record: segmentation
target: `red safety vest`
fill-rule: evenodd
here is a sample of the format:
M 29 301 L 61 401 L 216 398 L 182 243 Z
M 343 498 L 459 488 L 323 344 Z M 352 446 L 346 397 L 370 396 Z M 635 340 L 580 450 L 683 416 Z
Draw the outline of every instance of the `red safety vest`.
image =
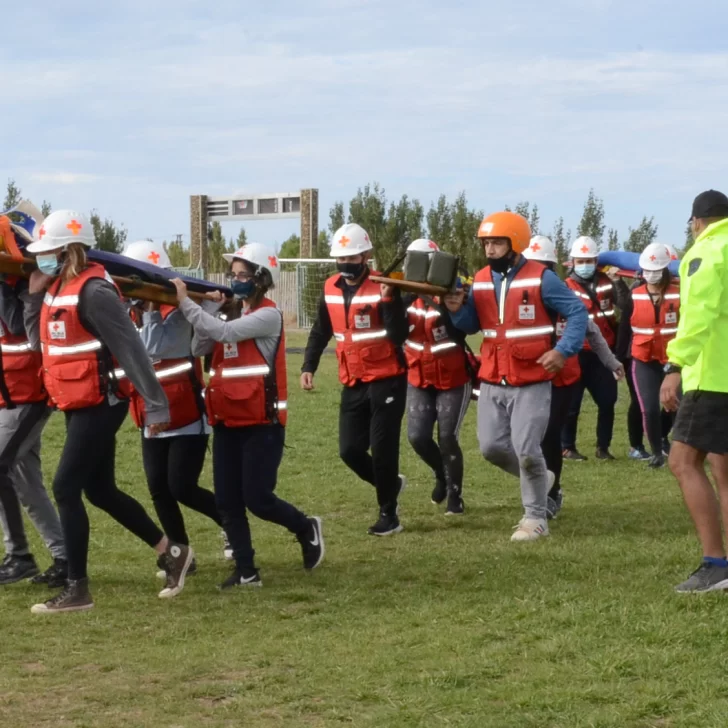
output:
M 680 298 L 680 288 L 673 284 L 669 285 L 664 294 L 659 309 L 658 317 L 645 283 L 632 291 L 633 311 L 630 322 L 632 329 L 632 337 L 631 356 L 635 359 L 645 362 L 658 361 L 664 365 L 668 360 L 666 349 L 669 342 L 676 336 L 679 320 Z
M 208 417 L 211 424 L 221 423 L 228 427 L 240 427 L 274 423 L 287 424 L 287 379 L 285 355 L 285 335 L 282 327 L 273 373 L 253 338 L 237 342 L 216 343 L 213 353 L 208 387 L 206 391 L 206 402 Z M 257 308 L 270 307 L 275 307 L 275 303 L 266 297 Z M 242 315 L 249 315 L 255 308 Z
M 610 348 L 614 347 L 616 340 L 616 336 L 611 324 L 615 313 L 613 302 L 614 291 L 612 283 L 605 274 L 597 274 L 596 286 L 594 291 L 599 307 L 595 307 L 592 298 L 581 284 L 571 277 L 566 278 L 565 283 L 582 301 L 585 305 L 590 319 L 595 321 Z M 586 339 L 584 345 L 584 350 L 592 350 Z
M 0 409 L 13 405 L 32 403 L 46 400 L 47 396 L 43 386 L 41 373 L 42 363 L 42 356 L 40 351 L 33 351 L 26 335 L 14 335 L 8 332 L 2 322 L 0 322 L 0 350 L 2 362 L 2 378 L 11 402 L 7 402 L 0 391 Z
M 462 345 L 450 338 L 446 327 L 443 323 L 440 311 L 418 298 L 408 308 L 409 334 L 404 346 L 408 367 L 408 383 L 415 387 L 424 388 L 431 386 L 439 390 L 447 390 L 463 386 L 471 380 L 466 367 L 465 353 Z
M 578 354 L 567 358 L 564 366 L 561 371 L 557 373 L 552 382 L 554 387 L 564 387 L 569 386 L 577 382 L 581 377 L 581 371 Z M 563 334 L 566 324 L 565 319 L 560 315 L 557 317 L 556 330 L 557 339 L 560 339 Z
M 94 406 L 102 403 L 110 391 L 120 397 L 128 397 L 130 390 L 129 382 L 106 346 L 82 325 L 78 312 L 78 305 L 83 287 L 92 279 L 104 279 L 115 285 L 103 266 L 90 262 L 86 269 L 65 285 L 60 292 L 61 278 L 54 281 L 45 295 L 40 317 L 40 336 L 42 347 L 43 382 L 52 402 L 61 410 L 71 410 Z
M 156 375 L 168 399 L 170 414 L 169 430 L 176 430 L 200 420 L 204 411 L 203 397 L 204 377 L 201 360 L 191 356 L 182 358 L 159 360 L 153 362 Z M 130 403 L 130 414 L 137 427 L 142 428 L 145 423 L 145 402 L 136 389 L 132 388 Z M 162 305 L 159 310 L 164 321 L 177 307 Z
M 378 305 L 381 301 L 381 292 L 380 285 L 372 282 L 368 276 L 363 281 L 351 300 L 348 311 L 345 310 L 343 291 L 335 285 L 341 276 L 337 273 L 326 280 L 324 290 L 325 298 L 335 338 L 337 342 L 336 353 L 339 365 L 339 379 L 344 386 L 353 386 L 357 381 L 370 382 L 402 374 L 406 371 L 394 345 L 388 338 L 386 330 L 381 319 Z
M 527 260 L 510 282 L 506 291 L 501 291 L 500 312 L 490 267 L 483 268 L 475 276 L 472 293 L 482 332 L 480 379 L 490 383 L 517 386 L 552 380 L 554 376 L 548 372 L 536 361 L 554 346 L 554 326 L 552 317 L 543 302 L 541 294 L 542 276 L 547 269 L 540 263 Z

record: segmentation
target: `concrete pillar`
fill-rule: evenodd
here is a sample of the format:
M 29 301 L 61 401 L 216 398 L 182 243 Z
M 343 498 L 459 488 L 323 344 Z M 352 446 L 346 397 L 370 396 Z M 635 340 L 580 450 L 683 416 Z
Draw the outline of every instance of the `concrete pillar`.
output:
M 191 267 L 206 270 L 208 262 L 208 247 L 207 230 L 208 226 L 207 209 L 207 196 L 204 195 L 190 196 L 190 251 Z
M 318 239 L 318 189 L 305 189 L 300 191 L 301 234 L 300 258 L 309 258 L 313 257 Z

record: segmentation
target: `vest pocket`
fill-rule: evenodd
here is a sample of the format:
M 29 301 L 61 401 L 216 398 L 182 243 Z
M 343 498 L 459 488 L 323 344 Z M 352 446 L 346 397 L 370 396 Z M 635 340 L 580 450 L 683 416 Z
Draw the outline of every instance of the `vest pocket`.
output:
M 539 358 L 549 350 L 549 346 L 541 341 L 533 341 L 529 342 L 521 342 L 517 344 L 512 344 L 510 351 L 511 356 L 513 360 L 511 367 L 512 376 L 509 379 L 513 381 L 520 380 L 534 381 L 539 380 L 545 380 L 551 378 L 543 368 L 537 361 Z
M 208 410 L 212 420 L 222 422 L 229 426 L 242 426 L 254 424 L 262 424 L 266 422 L 264 382 L 258 377 L 232 378 L 223 383 L 217 383 L 206 390 L 206 398 L 208 405 Z
M 62 408 L 80 408 L 97 405 L 102 401 L 102 397 L 99 386 L 98 368 L 96 360 L 81 360 L 55 363 L 43 372 L 44 381 L 49 394 L 54 401 L 59 402 Z

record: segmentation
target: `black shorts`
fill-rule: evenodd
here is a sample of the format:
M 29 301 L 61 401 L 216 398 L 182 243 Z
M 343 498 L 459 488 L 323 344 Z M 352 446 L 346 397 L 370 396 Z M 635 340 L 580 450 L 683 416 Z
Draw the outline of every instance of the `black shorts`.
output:
M 672 432 L 672 439 L 681 442 L 702 452 L 722 455 L 728 453 L 728 393 L 694 390 L 685 393 L 680 403 Z

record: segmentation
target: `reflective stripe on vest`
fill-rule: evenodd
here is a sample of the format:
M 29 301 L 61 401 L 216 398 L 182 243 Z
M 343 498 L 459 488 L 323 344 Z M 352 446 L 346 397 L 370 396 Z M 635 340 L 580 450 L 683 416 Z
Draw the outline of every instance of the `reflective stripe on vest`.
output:
M 652 297 L 647 293 L 641 294 L 637 293 L 632 295 L 632 300 L 652 300 Z M 680 294 L 666 294 L 663 296 L 663 300 L 680 300 Z
M 411 306 L 407 310 L 407 312 L 419 317 L 423 317 L 427 319 L 439 317 L 441 315 L 439 311 L 435 310 L 428 310 Z
M 265 376 L 270 374 L 270 367 L 266 365 L 254 365 L 245 367 L 223 368 L 221 371 L 222 378 L 240 378 L 258 376 Z M 211 378 L 215 376 L 215 370 L 211 369 L 209 373 Z
M 59 296 L 53 297 L 50 293 L 46 293 L 44 297 L 44 303 L 49 306 L 77 306 L 79 302 L 79 295 L 73 295 Z
M 47 354 L 50 356 L 59 356 L 72 355 L 99 350 L 104 346 L 99 340 L 94 340 L 82 344 L 71 346 L 67 346 L 47 345 Z
M 9 354 L 26 352 L 31 350 L 31 344 L 28 342 L 21 344 L 2 344 L 0 347 L 0 351 L 3 353 L 9 353 Z
M 595 290 L 596 293 L 602 293 L 613 289 L 613 285 L 612 283 L 596 287 Z
M 535 286 L 540 286 L 541 282 L 541 279 L 529 278 L 524 279 L 516 279 L 510 282 L 508 286 L 509 290 L 514 289 L 527 288 Z M 475 282 L 472 286 L 472 290 L 477 290 L 490 291 L 495 290 L 495 284 L 491 282 Z
M 183 372 L 193 370 L 193 362 L 185 362 L 171 367 L 160 369 L 155 371 L 157 379 L 163 379 Z
M 542 327 L 529 327 L 507 330 L 504 332 L 505 338 L 519 338 L 535 336 L 542 336 L 546 334 L 554 333 L 554 326 L 544 326 Z M 497 330 L 486 329 L 481 331 L 482 335 L 486 338 L 497 338 Z
M 381 295 L 354 295 L 350 301 L 350 305 L 370 304 L 379 303 L 381 300 Z M 325 295 L 325 302 L 328 304 L 344 304 L 344 295 Z
M 439 344 L 421 344 L 408 339 L 404 342 L 406 346 L 411 348 L 416 351 L 422 352 L 429 350 L 432 354 L 442 351 L 454 348 L 457 348 L 458 344 L 454 342 L 446 342 Z
M 658 330 L 651 328 L 646 328 L 632 327 L 632 331 L 634 334 L 641 335 L 651 336 L 658 332 L 661 335 L 669 335 L 676 334 L 678 330 L 676 327 L 666 328 L 662 328 Z
M 384 330 L 377 330 L 359 333 L 351 333 L 351 341 L 354 342 L 386 337 L 388 333 Z M 346 340 L 345 334 L 335 333 L 334 337 L 336 341 L 343 342 Z

